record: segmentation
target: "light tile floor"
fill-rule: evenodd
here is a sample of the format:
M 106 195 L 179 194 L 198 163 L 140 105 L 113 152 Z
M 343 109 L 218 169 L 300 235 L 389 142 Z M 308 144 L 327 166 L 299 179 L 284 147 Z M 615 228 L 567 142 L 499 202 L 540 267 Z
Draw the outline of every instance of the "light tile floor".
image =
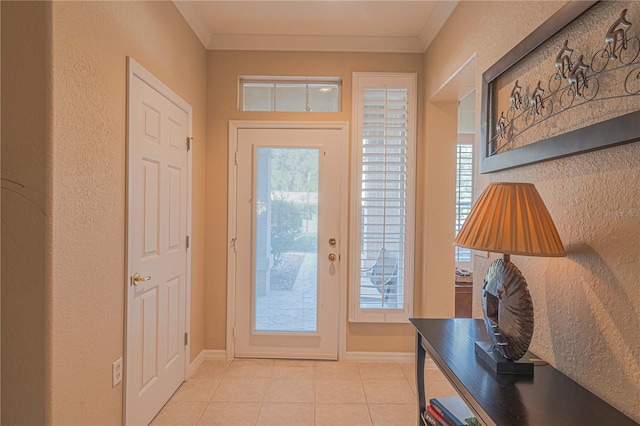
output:
M 210 360 L 203 362 L 190 380 L 182 385 L 153 421 L 151 425 L 271 425 L 290 426 L 315 425 L 354 426 L 365 425 L 374 426 L 391 425 L 396 426 L 415 425 L 417 421 L 416 390 L 413 363 L 349 362 L 280 360 Z M 427 368 L 425 372 L 427 399 L 455 394 L 454 389 L 437 369 Z

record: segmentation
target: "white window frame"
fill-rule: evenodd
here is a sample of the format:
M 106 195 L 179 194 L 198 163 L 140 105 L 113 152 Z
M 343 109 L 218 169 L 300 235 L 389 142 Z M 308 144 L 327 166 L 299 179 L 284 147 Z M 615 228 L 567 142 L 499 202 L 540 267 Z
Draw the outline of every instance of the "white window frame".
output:
M 240 76 L 238 79 L 238 110 L 245 112 L 273 112 L 304 113 L 313 112 L 326 114 L 342 112 L 342 79 L 339 77 L 328 77 L 318 76 L 314 77 L 292 76 Z M 256 83 L 270 85 L 294 85 L 302 87 L 306 87 L 307 91 L 306 101 L 306 111 L 298 111 L 280 110 L 276 109 L 276 100 L 274 97 L 274 102 L 273 109 L 256 110 L 245 110 L 244 99 L 244 92 L 245 84 Z M 309 104 L 309 95 L 308 91 L 310 85 L 322 85 L 327 84 L 336 85 L 338 90 L 337 111 L 311 111 Z
M 350 236 L 350 251 L 351 267 L 349 285 L 349 322 L 363 322 L 406 323 L 413 313 L 415 233 L 415 199 L 417 124 L 417 75 L 413 73 L 368 73 L 354 72 L 352 81 L 353 89 L 352 95 L 353 113 L 352 155 L 351 174 L 352 188 L 350 221 L 351 225 Z M 406 211 L 404 271 L 404 302 L 402 308 L 360 308 L 360 299 L 361 267 L 360 263 L 362 200 L 362 144 L 364 109 L 363 95 L 365 88 L 406 88 L 408 99 L 408 115 L 406 205 Z

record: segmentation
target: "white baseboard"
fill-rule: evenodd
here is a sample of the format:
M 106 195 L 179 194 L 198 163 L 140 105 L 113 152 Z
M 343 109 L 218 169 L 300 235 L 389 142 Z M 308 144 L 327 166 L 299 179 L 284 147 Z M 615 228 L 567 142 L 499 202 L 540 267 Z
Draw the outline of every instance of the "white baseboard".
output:
M 204 359 L 207 360 L 220 360 L 227 359 L 226 352 L 225 350 L 206 350 L 206 349 L 202 351 Z
M 395 362 L 410 363 L 415 362 L 415 354 L 411 352 L 347 352 L 344 361 L 359 362 Z M 437 368 L 434 362 L 427 356 L 425 360 L 425 368 Z
M 203 349 L 190 364 L 190 369 L 189 376 L 190 378 L 193 374 L 198 368 L 202 363 L 204 360 L 204 351 Z
M 346 357 L 341 361 L 358 362 L 394 362 L 411 363 L 415 361 L 415 354 L 407 352 L 353 352 L 346 352 Z M 201 365 L 204 360 L 222 360 L 227 359 L 225 350 L 205 350 L 200 352 L 190 365 L 190 376 Z M 427 356 L 425 360 L 425 368 L 437 368 L 433 360 Z
M 350 351 L 346 352 L 345 361 L 360 362 L 414 362 L 415 354 L 411 352 L 360 352 Z
M 226 359 L 226 350 L 202 350 L 197 356 L 190 364 L 189 378 L 205 360 L 215 360 Z

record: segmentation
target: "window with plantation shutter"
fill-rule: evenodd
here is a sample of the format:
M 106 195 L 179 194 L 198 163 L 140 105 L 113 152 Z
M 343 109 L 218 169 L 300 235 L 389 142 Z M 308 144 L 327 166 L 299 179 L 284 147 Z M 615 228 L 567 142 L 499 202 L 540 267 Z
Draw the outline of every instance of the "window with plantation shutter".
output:
M 353 148 L 354 192 L 352 250 L 351 257 L 354 261 L 351 290 L 350 320 L 366 322 L 400 322 L 407 321 L 412 311 L 413 289 L 414 203 L 416 118 L 416 74 L 387 74 L 355 73 L 353 83 L 354 127 Z
M 473 144 L 464 144 L 458 143 L 457 148 L 456 181 L 456 209 L 455 234 L 457 235 L 460 229 L 464 223 L 472 207 L 473 187 L 473 171 L 472 167 L 473 161 Z M 455 262 L 471 262 L 471 250 L 466 248 L 455 247 Z

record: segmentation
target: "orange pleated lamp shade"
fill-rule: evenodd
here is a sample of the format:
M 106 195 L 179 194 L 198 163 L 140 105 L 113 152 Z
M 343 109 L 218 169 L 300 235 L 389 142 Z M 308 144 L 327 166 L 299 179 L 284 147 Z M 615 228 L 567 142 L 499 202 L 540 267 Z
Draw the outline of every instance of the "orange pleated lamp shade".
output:
M 552 219 L 541 197 L 533 184 L 527 183 L 501 183 L 496 182 L 488 185 L 476 202 L 454 241 L 454 245 L 477 250 L 508 254 L 532 256 L 566 256 L 563 245 Z

